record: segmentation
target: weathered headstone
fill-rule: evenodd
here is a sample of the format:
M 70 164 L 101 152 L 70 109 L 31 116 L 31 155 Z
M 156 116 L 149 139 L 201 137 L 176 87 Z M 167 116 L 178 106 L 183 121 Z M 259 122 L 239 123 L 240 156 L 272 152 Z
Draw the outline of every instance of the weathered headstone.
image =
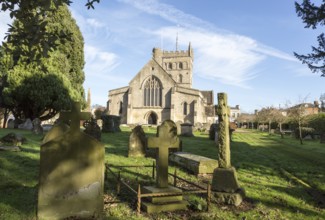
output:
M 217 124 L 213 123 L 214 124 L 211 124 L 209 131 L 209 139 L 214 141 L 215 139 L 215 134 L 217 131 Z
M 203 127 L 202 123 L 198 122 L 197 121 L 194 125 L 194 131 L 202 131 Z
M 102 128 L 102 132 L 119 132 L 121 131 L 119 125 L 120 127 L 120 120 L 121 120 L 120 116 L 110 115 L 104 115 L 103 117 L 102 115 L 103 124 Z
M 26 119 L 23 123 L 18 125 L 19 130 L 20 129 L 27 130 L 32 130 L 33 126 L 31 119 L 27 118 L 29 119 Z
M 212 193 L 214 201 L 221 203 L 229 204 L 237 206 L 242 202 L 245 193 L 243 189 L 239 187 L 235 168 L 231 166 L 230 153 L 230 146 L 229 123 L 229 118 L 230 110 L 227 103 L 227 97 L 226 93 L 218 93 L 218 102 L 217 111 L 219 123 L 218 124 L 218 142 L 219 158 L 218 160 L 219 166 L 214 170 L 212 182 Z
M 41 146 L 40 161 L 40 173 L 38 197 L 38 219 L 101 219 L 103 208 L 104 164 L 104 146 L 94 138 L 80 131 L 80 119 L 90 119 L 90 113 L 80 112 L 80 107 L 79 103 L 75 103 L 72 108 L 72 112 L 61 112 L 60 117 L 62 121 L 70 121 L 70 127 L 62 123 L 55 126 L 48 133 L 44 139 Z
M 147 143 L 149 148 L 157 148 L 156 169 L 157 173 L 156 182 L 156 186 L 147 186 L 143 187 L 143 193 L 179 193 L 183 192 L 179 189 L 168 185 L 168 165 L 169 149 L 175 148 L 179 148 L 180 141 L 177 135 L 177 130 L 176 126 L 174 122 L 170 120 L 165 120 L 158 128 L 158 137 L 149 137 Z M 177 196 L 151 197 L 148 202 L 144 202 L 142 203 L 145 210 L 149 213 L 164 211 L 169 211 L 182 210 L 186 209 L 187 202 L 183 201 L 182 194 Z
M 161 125 L 157 127 L 157 130 L 156 137 L 159 137 L 159 133 L 160 131 L 159 127 L 162 126 L 168 126 L 168 130 L 170 131 L 170 135 L 173 136 L 177 137 L 178 133 L 177 132 L 177 124 L 176 124 L 171 120 L 165 120 Z M 155 158 L 157 157 L 157 149 L 153 148 L 148 148 L 147 146 L 146 153 L 146 157 L 150 157 Z M 182 151 L 182 142 L 181 140 L 178 148 L 171 148 L 169 151 L 169 153 L 175 152 Z
M 7 123 L 7 128 L 10 129 L 14 129 L 15 124 L 14 119 L 9 119 Z
M 128 149 L 128 157 L 145 157 L 146 153 L 145 151 L 146 149 L 146 137 L 145 133 L 140 125 L 137 125 L 137 126 L 133 128 L 131 134 L 129 138 Z
M 181 125 L 181 136 L 190 137 L 194 136 L 193 133 L 192 127 L 193 127 L 191 123 L 184 123 L 182 124 Z
M 101 130 L 97 123 L 97 120 L 93 118 L 92 118 L 89 120 L 84 121 L 83 126 L 85 128 L 84 132 L 89 135 L 95 138 L 99 141 L 101 141 Z
M 39 118 L 35 118 L 32 122 L 33 126 L 32 131 L 34 134 L 42 134 L 43 132 L 43 127 L 41 125 L 41 120 Z
M 21 146 L 25 141 L 26 143 L 26 138 L 24 137 L 20 134 L 15 133 L 11 132 L 12 133 L 9 133 L 2 137 L 0 140 L 1 143 L 8 146 Z
M 174 124 L 176 124 L 177 130 L 177 135 L 181 135 L 181 124 L 184 122 L 180 121 L 178 121 Z

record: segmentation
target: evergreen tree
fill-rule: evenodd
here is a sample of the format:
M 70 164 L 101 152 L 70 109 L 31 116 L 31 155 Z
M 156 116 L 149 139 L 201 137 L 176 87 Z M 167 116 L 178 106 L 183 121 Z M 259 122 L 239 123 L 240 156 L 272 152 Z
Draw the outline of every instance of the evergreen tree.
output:
M 0 63 L 6 66 L 1 71 L 1 106 L 8 109 L 13 112 L 14 116 L 21 119 L 32 118 L 30 119 L 39 118 L 43 120 L 53 117 L 56 113 L 62 109 L 68 109 L 72 100 L 84 102 L 84 91 L 82 85 L 84 81 L 84 74 L 83 69 L 84 65 L 83 46 L 84 42 L 80 31 L 66 5 L 61 5 L 58 9 L 46 14 L 42 19 L 47 36 L 59 36 L 62 32 L 66 35 L 53 41 L 56 46 L 47 52 L 46 57 L 42 53 L 41 44 L 29 45 L 26 39 L 34 34 L 32 29 L 27 33 L 25 38 L 18 32 L 19 28 L 12 28 L 8 37 L 11 41 L 4 43 L 6 49 L 0 58 Z M 18 27 L 23 25 L 22 18 L 14 20 L 13 27 Z M 31 54 L 21 53 L 22 49 L 29 48 L 25 51 L 33 51 L 36 53 Z M 37 12 L 33 10 L 25 13 L 30 16 Z M 19 45 L 11 43 L 20 41 Z M 41 25 L 36 22 L 35 26 Z
M 57 45 L 54 43 L 59 39 L 67 38 L 69 34 L 63 31 L 59 33 L 52 33 L 47 31 L 47 24 L 48 20 L 44 19 L 57 10 L 61 5 L 69 5 L 73 2 L 69 0 L 0 0 L 0 11 L 9 11 L 11 17 L 21 21 L 19 26 L 11 26 L 7 34 L 7 42 L 16 45 L 20 52 L 22 54 L 40 62 L 41 57 L 47 57 L 49 50 L 54 49 Z M 94 9 L 94 3 L 99 3 L 101 0 L 87 0 L 85 5 L 88 9 L 90 8 Z M 10 33 L 14 32 L 21 37 L 15 38 L 10 38 Z M 10 50 L 10 48 L 5 47 L 5 50 Z M 23 38 L 24 44 L 20 44 Z M 33 35 L 29 35 L 32 31 Z
M 320 6 L 316 6 L 316 5 L 310 2 L 310 0 L 302 0 L 304 1 L 300 4 L 295 1 L 295 5 L 297 14 L 303 21 L 306 25 L 305 28 L 309 28 L 316 29 L 318 25 L 323 27 L 325 24 L 325 0 L 321 1 L 323 2 Z M 324 32 L 317 37 L 318 47 L 312 46 L 312 53 L 305 55 L 301 55 L 294 53 L 295 56 L 304 64 L 308 65 L 312 72 L 317 73 L 315 72 L 320 72 L 321 76 L 325 77 L 325 39 Z

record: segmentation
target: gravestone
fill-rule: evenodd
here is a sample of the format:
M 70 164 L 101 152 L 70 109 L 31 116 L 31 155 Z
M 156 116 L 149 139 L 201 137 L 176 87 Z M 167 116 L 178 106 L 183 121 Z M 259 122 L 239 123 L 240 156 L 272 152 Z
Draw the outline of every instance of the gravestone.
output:
M 169 131 L 170 131 L 170 135 L 173 136 L 177 137 L 177 125 L 171 120 L 165 120 L 161 125 L 157 127 L 157 130 L 156 137 L 159 137 L 159 131 L 160 131 L 159 127 L 162 126 L 167 126 Z M 146 152 L 146 157 L 149 157 L 156 158 L 157 154 L 157 149 L 147 147 Z M 169 151 L 170 153 L 175 152 L 182 151 L 182 141 L 180 141 L 179 146 L 176 148 L 171 148 Z
M 6 136 L 1 137 L 0 142 L 3 144 L 11 146 L 20 146 L 24 143 L 26 142 L 26 138 L 21 135 L 22 134 L 18 134 L 16 133 L 12 132 L 5 135 Z
M 41 125 L 41 120 L 39 118 L 35 118 L 32 122 L 33 126 L 32 131 L 34 134 L 42 134 L 43 132 L 43 127 Z
M 7 123 L 7 128 L 10 129 L 14 129 L 15 124 L 14 119 L 9 119 Z
M 201 132 L 203 128 L 203 127 L 202 123 L 198 122 L 197 121 L 194 125 L 194 131 L 200 131 Z
M 169 158 L 170 162 L 171 162 L 177 165 L 190 171 L 196 175 L 208 174 L 213 173 L 214 169 L 219 166 L 218 165 L 218 161 L 213 159 L 185 152 L 176 152 L 172 154 L 171 154 Z
M 243 189 L 239 187 L 235 168 L 231 166 L 230 153 L 230 145 L 229 122 L 229 118 L 230 110 L 228 106 L 226 93 L 218 93 L 218 102 L 217 111 L 219 123 L 218 124 L 218 153 L 219 157 L 218 161 L 219 165 L 214 171 L 213 176 L 211 190 L 212 188 L 212 192 L 213 200 L 218 203 L 223 203 L 238 206 L 242 201 L 245 193 Z
M 0 140 L 0 151 L 21 151 L 21 150 L 20 146 L 27 140 L 22 135 L 14 133 L 8 133 L 7 135 L 3 136 Z
M 218 124 L 215 123 L 211 124 L 209 131 L 209 139 L 214 141 L 215 139 L 215 134 L 217 131 L 217 125 Z
M 158 137 L 149 137 L 147 141 L 148 148 L 154 148 L 158 151 L 156 159 L 156 186 L 147 186 L 143 187 L 142 192 L 145 193 L 181 193 L 181 190 L 168 184 L 168 165 L 169 149 L 175 148 L 179 148 L 180 141 L 177 135 L 177 130 L 176 126 L 174 122 L 170 120 L 165 120 L 158 128 Z M 176 196 L 150 197 L 147 202 L 143 202 L 143 207 L 146 212 L 151 213 L 165 211 L 186 210 L 187 202 L 183 201 L 183 195 L 178 195 Z
M 70 121 L 70 127 L 63 123 L 54 126 L 45 137 L 41 146 L 40 159 L 39 192 L 38 190 L 38 219 L 101 219 L 104 204 L 103 199 L 104 173 L 104 145 L 94 138 L 80 131 L 80 120 L 90 119 L 90 113 L 80 112 L 80 107 L 79 103 L 74 103 L 71 112 L 60 112 L 60 120 L 64 122 Z
M 103 124 L 102 128 L 102 132 L 121 132 L 120 127 L 120 120 L 121 120 L 120 116 L 110 115 L 103 115 L 102 118 Z
M 19 130 L 20 129 L 27 130 L 32 130 L 33 126 L 31 119 L 27 118 L 29 119 L 26 119 L 23 123 L 18 125 Z
M 181 121 L 177 121 L 176 123 L 177 131 L 177 135 L 181 135 L 181 125 L 183 122 Z
M 181 136 L 190 137 L 194 136 L 193 133 L 192 127 L 193 127 L 191 123 L 184 123 L 182 124 L 181 125 Z
M 97 123 L 97 120 L 93 118 L 92 118 L 89 120 L 84 121 L 83 126 L 85 128 L 84 132 L 89 135 L 93 137 L 99 141 L 101 141 L 101 130 Z
M 145 157 L 146 153 L 145 151 L 146 149 L 146 137 L 145 133 L 140 125 L 137 125 L 137 126 L 133 128 L 131 134 L 129 138 L 128 149 L 128 157 Z

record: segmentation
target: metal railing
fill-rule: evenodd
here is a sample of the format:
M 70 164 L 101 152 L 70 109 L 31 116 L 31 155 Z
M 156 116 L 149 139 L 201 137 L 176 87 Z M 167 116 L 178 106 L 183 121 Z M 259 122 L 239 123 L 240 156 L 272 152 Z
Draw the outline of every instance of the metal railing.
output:
M 177 196 L 181 196 L 191 194 L 206 194 L 207 210 L 208 212 L 211 201 L 211 185 L 208 183 L 206 188 L 197 184 L 187 180 L 178 176 L 177 175 L 177 171 L 176 168 L 174 174 L 168 173 L 169 175 L 173 177 L 173 186 L 177 188 L 177 181 L 179 180 L 197 188 L 199 189 L 195 190 L 188 190 L 180 192 L 174 192 L 152 193 L 141 193 L 141 186 L 138 182 L 138 186 L 137 190 L 133 189 L 130 185 L 121 179 L 121 174 L 120 170 L 117 174 L 113 172 L 113 171 L 110 167 L 110 166 L 116 168 L 152 168 L 152 177 L 154 180 L 155 176 L 155 170 L 156 166 L 154 161 L 152 165 L 119 166 L 115 166 L 110 164 L 105 164 L 106 168 L 106 170 L 110 172 L 116 179 L 117 183 L 117 193 L 119 196 L 121 188 L 121 185 L 125 186 L 129 191 L 136 195 L 137 199 L 137 214 L 141 214 L 141 206 L 142 198 L 156 197 Z

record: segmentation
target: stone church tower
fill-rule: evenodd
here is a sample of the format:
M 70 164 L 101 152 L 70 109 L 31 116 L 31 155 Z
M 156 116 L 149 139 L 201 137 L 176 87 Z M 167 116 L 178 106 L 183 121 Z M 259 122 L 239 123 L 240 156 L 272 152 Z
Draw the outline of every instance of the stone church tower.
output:
M 192 88 L 192 76 L 194 54 L 190 43 L 187 51 L 163 51 L 157 47 L 153 49 L 152 59 L 148 62 L 130 82 L 129 86 L 116 89 L 109 91 L 108 110 L 110 115 L 117 115 L 121 116 L 121 123 L 134 124 L 159 124 L 165 120 L 170 119 L 176 122 L 186 122 L 194 124 L 198 122 L 203 123 L 214 123 L 213 91 L 200 91 Z

